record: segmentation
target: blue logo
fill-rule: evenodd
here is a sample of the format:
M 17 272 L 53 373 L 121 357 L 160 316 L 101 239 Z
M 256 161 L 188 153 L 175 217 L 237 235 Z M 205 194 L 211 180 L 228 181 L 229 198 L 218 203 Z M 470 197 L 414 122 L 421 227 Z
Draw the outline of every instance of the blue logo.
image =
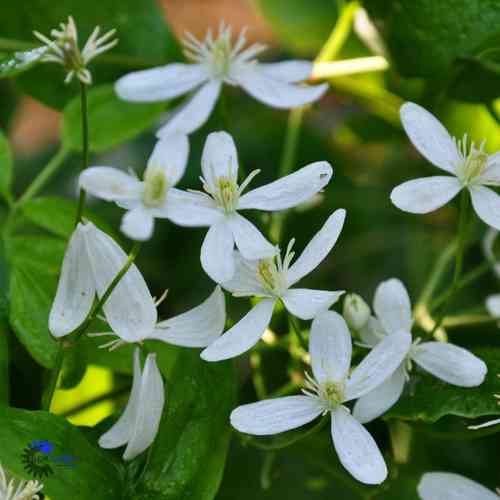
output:
M 59 455 L 54 453 L 55 448 L 54 444 L 47 440 L 34 440 L 25 447 L 22 453 L 22 460 L 25 470 L 37 479 L 41 479 L 54 473 L 54 468 L 72 468 L 76 466 L 76 459 L 72 455 L 66 454 Z

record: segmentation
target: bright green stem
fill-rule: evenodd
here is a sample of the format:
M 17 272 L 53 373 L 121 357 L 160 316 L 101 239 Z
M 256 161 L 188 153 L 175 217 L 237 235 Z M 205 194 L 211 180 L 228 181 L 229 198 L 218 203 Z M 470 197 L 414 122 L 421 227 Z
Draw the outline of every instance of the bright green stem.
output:
M 59 170 L 69 153 L 69 149 L 62 146 L 32 182 L 23 194 L 14 205 L 15 210 L 27 202 L 37 194 L 47 183 L 55 173 Z
M 308 347 L 307 343 L 302 334 L 302 333 L 299 322 L 298 321 L 295 317 L 290 314 L 288 314 L 289 323 L 292 329 L 297 337 L 299 342 L 301 346 L 306 352 L 308 351 Z
M 82 164 L 81 171 L 84 171 L 88 167 L 89 153 L 88 124 L 88 117 L 87 94 L 86 85 L 80 81 L 81 109 L 82 135 Z M 81 221 L 86 197 L 86 193 L 84 189 L 80 188 L 78 205 L 75 223 L 75 226 Z
M 59 342 L 55 365 L 50 374 L 49 382 L 47 387 L 43 394 L 42 401 L 42 409 L 46 411 L 50 411 L 52 401 L 55 391 L 57 387 L 57 384 L 62 367 L 64 358 L 64 348 L 61 342 Z
M 290 111 L 289 115 L 282 158 L 279 171 L 279 177 L 285 176 L 291 173 L 295 164 L 297 149 L 303 118 L 303 108 L 297 108 Z

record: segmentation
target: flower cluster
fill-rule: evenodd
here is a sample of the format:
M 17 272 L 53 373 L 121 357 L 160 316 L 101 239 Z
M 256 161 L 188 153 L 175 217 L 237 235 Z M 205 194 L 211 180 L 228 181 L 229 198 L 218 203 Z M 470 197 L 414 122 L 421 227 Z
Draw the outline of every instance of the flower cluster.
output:
M 199 356 L 208 363 L 229 359 L 249 351 L 266 332 L 279 303 L 291 317 L 311 322 L 309 348 L 310 371 L 306 369 L 302 394 L 245 404 L 231 411 L 230 422 L 237 431 L 260 436 L 279 433 L 310 423 L 318 417 L 330 415 L 332 442 L 341 463 L 354 478 L 366 484 L 379 484 L 387 478 L 387 467 L 377 444 L 363 425 L 386 412 L 401 396 L 414 364 L 445 382 L 462 387 L 480 386 L 488 370 L 484 362 L 468 351 L 450 343 L 412 338 L 413 319 L 409 296 L 402 282 L 394 278 L 381 283 L 374 294 L 373 311 L 359 295 L 349 294 L 344 299 L 343 316 L 331 309 L 345 291 L 302 288 L 295 286 L 324 261 L 339 239 L 346 217 L 345 209 L 334 210 L 295 260 L 294 239 L 283 249 L 271 243 L 241 211 L 274 212 L 288 210 L 311 200 L 329 184 L 334 172 L 327 161 L 314 162 L 264 186 L 247 189 L 260 171 L 251 171 L 243 181 L 236 146 L 229 132 L 215 131 L 207 136 L 201 160 L 201 190 L 179 189 L 190 157 L 188 135 L 207 121 L 224 84 L 239 86 L 261 102 L 277 108 L 293 108 L 318 100 L 326 90 L 326 85 L 310 86 L 299 84 L 311 75 L 311 63 L 303 61 L 261 64 L 254 57 L 264 49 L 259 44 L 245 48 L 245 33 L 241 33 L 233 45 L 230 29 L 223 24 L 215 37 L 209 32 L 204 42 L 186 34 L 184 51 L 193 64 L 176 63 L 126 75 L 115 84 L 118 97 L 131 101 L 165 101 L 193 91 L 187 100 L 173 110 L 157 134 L 158 139 L 141 178 L 135 174 L 110 166 L 94 165 L 81 172 L 79 188 L 125 210 L 120 230 L 132 240 L 147 241 L 153 236 L 155 219 L 165 219 L 184 228 L 208 228 L 200 250 L 201 267 L 216 284 L 213 293 L 201 304 L 177 316 L 159 322 L 156 302 L 139 270 L 114 239 L 87 220 L 79 221 L 69 241 L 49 319 L 49 330 L 55 338 L 84 333 L 101 309 L 110 330 L 89 335 L 114 337 L 102 347 L 115 349 L 128 342 L 137 345 L 133 357 L 133 384 L 129 401 L 119 420 L 98 440 L 103 449 L 126 446 L 123 458 L 130 461 L 154 442 L 166 402 L 163 375 L 154 354 L 145 348 L 144 341 L 154 339 L 184 347 L 203 349 Z M 488 224 L 500 230 L 500 198 L 487 185 L 500 185 L 500 155 L 487 156 L 482 146 L 453 140 L 435 117 L 414 103 L 405 103 L 400 113 L 407 134 L 424 157 L 453 176 L 413 180 L 395 188 L 390 197 L 397 208 L 423 214 L 443 205 L 463 189 L 468 189 L 477 215 Z M 45 59 L 62 63 L 68 71 L 67 81 L 75 75 L 84 83 L 91 83 L 86 65 L 94 56 L 114 46 L 113 31 L 98 39 L 98 28 L 90 37 L 81 54 L 78 49 L 76 29 L 71 18 L 67 24 L 52 32 L 55 42 L 38 35 L 48 46 Z M 252 308 L 225 332 L 226 318 L 224 290 L 236 297 L 252 298 Z M 425 476 L 418 490 L 424 500 L 443 498 L 432 474 Z M 370 350 L 357 365 L 351 367 L 353 348 L 351 335 Z

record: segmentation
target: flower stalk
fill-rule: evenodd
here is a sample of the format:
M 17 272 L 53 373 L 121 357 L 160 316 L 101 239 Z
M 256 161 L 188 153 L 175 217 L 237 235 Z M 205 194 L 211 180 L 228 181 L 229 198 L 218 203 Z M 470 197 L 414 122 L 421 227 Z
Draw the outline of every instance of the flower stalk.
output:
M 87 93 L 86 88 L 86 84 L 80 81 L 81 110 L 82 136 L 82 165 L 81 170 L 84 171 L 88 166 L 89 161 L 88 116 Z M 86 191 L 80 186 L 79 194 L 79 198 L 77 212 L 75 222 L 75 226 L 81 221 L 86 197 Z

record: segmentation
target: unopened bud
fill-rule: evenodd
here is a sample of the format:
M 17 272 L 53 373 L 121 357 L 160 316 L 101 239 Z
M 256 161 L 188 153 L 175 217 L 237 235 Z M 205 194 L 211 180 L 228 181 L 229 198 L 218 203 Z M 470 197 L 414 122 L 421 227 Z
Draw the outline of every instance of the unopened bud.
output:
M 363 299 L 362 297 L 357 294 L 347 294 L 344 300 L 343 309 L 343 315 L 345 320 L 350 328 L 357 331 L 364 327 L 368 321 L 371 313 L 370 308 Z

